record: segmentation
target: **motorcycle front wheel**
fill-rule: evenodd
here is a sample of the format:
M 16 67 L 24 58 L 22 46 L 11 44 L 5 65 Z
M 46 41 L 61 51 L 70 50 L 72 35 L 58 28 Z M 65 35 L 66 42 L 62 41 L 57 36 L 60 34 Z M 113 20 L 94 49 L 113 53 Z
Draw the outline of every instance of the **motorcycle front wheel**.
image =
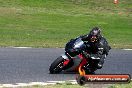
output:
M 61 56 L 57 58 L 51 65 L 49 69 L 50 74 L 55 74 L 59 73 L 63 70 L 63 66 L 64 60 Z

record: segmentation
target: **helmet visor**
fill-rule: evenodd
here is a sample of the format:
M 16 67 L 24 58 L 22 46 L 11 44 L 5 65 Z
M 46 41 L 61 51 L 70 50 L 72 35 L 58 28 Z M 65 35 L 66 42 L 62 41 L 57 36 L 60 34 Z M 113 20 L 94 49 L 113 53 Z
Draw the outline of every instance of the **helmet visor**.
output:
M 92 42 L 96 42 L 97 41 L 97 37 L 96 36 L 92 36 L 90 40 Z

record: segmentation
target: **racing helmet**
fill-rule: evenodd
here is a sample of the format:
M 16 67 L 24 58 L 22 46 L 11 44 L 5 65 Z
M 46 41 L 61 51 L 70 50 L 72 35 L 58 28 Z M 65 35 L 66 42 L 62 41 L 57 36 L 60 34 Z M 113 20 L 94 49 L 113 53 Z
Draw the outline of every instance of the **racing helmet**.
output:
M 101 33 L 99 32 L 101 32 L 100 28 L 96 27 L 94 27 L 90 32 L 88 38 L 89 38 L 89 42 L 93 42 L 92 43 L 99 41 L 100 37 L 101 37 Z

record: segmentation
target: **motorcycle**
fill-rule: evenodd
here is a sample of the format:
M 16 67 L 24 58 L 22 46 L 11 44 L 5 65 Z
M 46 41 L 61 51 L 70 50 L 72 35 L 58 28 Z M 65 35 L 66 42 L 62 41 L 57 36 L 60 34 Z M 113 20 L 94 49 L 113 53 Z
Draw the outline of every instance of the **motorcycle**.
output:
M 65 49 L 65 53 L 57 58 L 51 65 L 49 69 L 49 71 L 51 74 L 55 74 L 59 73 L 63 71 L 68 71 L 79 72 L 80 75 L 82 75 L 94 73 L 94 72 L 96 69 L 96 61 L 92 60 L 91 62 L 90 58 L 86 58 L 85 54 L 83 54 L 87 52 L 84 52 L 87 46 L 84 41 L 83 42 L 79 36 L 78 38 L 72 39 L 66 44 Z

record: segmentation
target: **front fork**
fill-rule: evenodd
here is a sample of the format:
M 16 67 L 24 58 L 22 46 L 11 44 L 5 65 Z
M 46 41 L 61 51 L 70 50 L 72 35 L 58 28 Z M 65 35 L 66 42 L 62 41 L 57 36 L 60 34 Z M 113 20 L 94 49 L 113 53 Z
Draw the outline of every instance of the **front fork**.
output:
M 63 66 L 63 70 L 70 68 L 73 64 L 73 61 L 70 56 L 66 53 L 62 55 L 61 55 L 64 59 Z
M 64 61 L 63 65 L 66 66 L 69 62 L 70 61 L 67 55 L 66 54 L 62 54 L 64 55 L 61 55 L 64 60 Z

